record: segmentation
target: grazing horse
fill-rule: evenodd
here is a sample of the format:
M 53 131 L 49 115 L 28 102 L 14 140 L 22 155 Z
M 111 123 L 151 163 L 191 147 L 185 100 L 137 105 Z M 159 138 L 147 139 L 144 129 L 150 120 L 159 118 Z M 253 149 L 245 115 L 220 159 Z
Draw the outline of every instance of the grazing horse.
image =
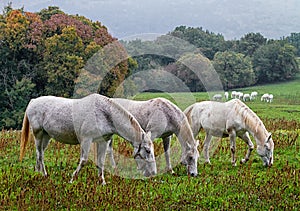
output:
M 254 92 L 251 92 L 250 99 L 251 100 L 257 99 L 256 98 L 258 94 L 255 90 Z
M 243 97 L 243 101 L 250 101 L 251 99 L 251 98 L 250 94 L 244 94 Z
M 134 149 L 134 158 L 137 160 L 143 160 L 143 172 L 145 176 L 151 176 L 157 173 L 153 144 L 148 134 L 146 134 L 137 121 L 131 114 L 118 104 L 106 97 L 98 94 L 92 94 L 81 99 L 69 99 L 51 96 L 44 96 L 31 100 L 25 112 L 22 131 L 21 142 L 20 160 L 22 160 L 25 152 L 25 148 L 28 141 L 31 126 L 35 140 L 36 148 L 36 171 L 42 172 L 44 176 L 48 176 L 44 164 L 44 152 L 51 137 L 60 142 L 73 145 L 80 144 L 81 150 L 80 161 L 78 166 L 72 176 L 71 183 L 76 177 L 81 169 L 87 161 L 91 143 L 96 141 L 97 145 L 97 153 L 98 157 L 97 162 L 98 174 L 101 179 L 103 184 L 105 184 L 104 175 L 104 167 L 105 155 L 109 139 L 113 134 L 117 134 L 130 141 Z
M 197 147 L 199 143 L 195 141 L 190 126 L 185 115 L 178 107 L 168 100 L 163 98 L 157 98 L 146 101 L 139 101 L 117 98 L 113 98 L 114 102 L 118 103 L 131 113 L 137 120 L 143 129 L 147 132 L 151 132 L 151 139 L 159 138 L 159 137 L 163 139 L 163 144 L 165 153 L 165 157 L 167 165 L 167 171 L 173 172 L 171 165 L 170 158 L 170 139 L 172 134 L 176 135 L 181 145 L 182 149 L 182 153 L 181 162 L 187 165 L 187 170 L 189 175 L 194 176 L 198 175 L 197 166 L 197 162 L 199 155 Z M 110 159 L 114 164 L 113 158 L 112 147 L 110 143 Z
M 254 138 L 257 145 L 257 152 L 260 156 L 265 166 L 271 166 L 273 163 L 273 154 L 274 144 L 270 134 L 266 129 L 263 123 L 257 115 L 246 105 L 241 101 L 237 99 L 233 99 L 224 103 L 211 101 L 207 101 L 196 103 L 188 107 L 184 112 L 186 115 L 191 126 L 194 136 L 197 136 L 202 127 L 206 133 L 204 144 L 204 157 L 206 162 L 210 163 L 208 151 L 212 136 L 221 137 L 230 137 L 230 145 L 232 156 L 232 165 L 236 165 L 235 153 L 236 137 L 237 136 L 244 140 L 248 146 L 248 150 L 244 159 L 242 159 L 241 163 L 247 162 L 254 147 L 249 136 L 248 131 Z
M 216 94 L 213 96 L 213 100 L 217 101 L 221 101 L 222 99 L 222 95 L 220 94 Z
M 263 102 L 269 102 L 269 95 L 270 94 L 266 93 L 262 95 L 261 100 Z

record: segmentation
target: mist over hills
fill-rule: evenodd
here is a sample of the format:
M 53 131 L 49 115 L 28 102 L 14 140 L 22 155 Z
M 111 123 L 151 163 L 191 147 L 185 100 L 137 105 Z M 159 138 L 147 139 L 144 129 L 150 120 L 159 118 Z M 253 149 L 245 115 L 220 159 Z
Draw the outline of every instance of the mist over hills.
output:
M 232 0 L 163 0 L 142 1 L 138 0 L 80 0 L 76 1 L 46 0 L 33 0 L 26 2 L 20 0 L 12 1 L 14 9 L 24 6 L 25 10 L 35 12 L 52 5 L 59 6 L 65 13 L 82 15 L 94 20 L 99 20 L 107 27 L 112 35 L 118 38 L 144 33 L 155 33 L 164 34 L 171 31 L 177 26 L 183 25 L 195 27 L 201 27 L 215 33 L 220 33 L 227 39 L 238 39 L 247 33 L 252 32 L 259 32 L 266 37 L 277 39 L 290 35 L 291 32 L 300 32 L 300 1 L 296 0 L 287 0 L 283 1 L 275 0 L 252 0 L 248 1 Z M 2 8 L 6 5 L 8 1 L 2 1 L 0 5 Z

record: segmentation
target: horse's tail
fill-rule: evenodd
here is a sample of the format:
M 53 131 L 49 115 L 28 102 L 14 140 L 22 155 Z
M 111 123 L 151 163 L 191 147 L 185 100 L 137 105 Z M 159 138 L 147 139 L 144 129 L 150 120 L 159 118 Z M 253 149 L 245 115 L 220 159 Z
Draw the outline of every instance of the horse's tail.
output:
M 30 127 L 28 117 L 26 113 L 25 111 L 23 122 L 21 135 L 20 154 L 20 160 L 21 162 L 25 153 L 25 149 L 29 139 L 30 133 Z

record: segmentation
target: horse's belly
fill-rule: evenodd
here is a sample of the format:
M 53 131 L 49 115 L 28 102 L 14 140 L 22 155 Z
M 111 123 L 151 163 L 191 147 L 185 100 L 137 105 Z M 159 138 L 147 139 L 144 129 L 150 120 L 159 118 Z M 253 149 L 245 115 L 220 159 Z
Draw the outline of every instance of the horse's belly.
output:
M 51 138 L 55 139 L 57 141 L 62 143 L 74 145 L 79 144 L 78 140 L 75 134 L 69 133 L 71 134 L 66 134 L 50 133 Z

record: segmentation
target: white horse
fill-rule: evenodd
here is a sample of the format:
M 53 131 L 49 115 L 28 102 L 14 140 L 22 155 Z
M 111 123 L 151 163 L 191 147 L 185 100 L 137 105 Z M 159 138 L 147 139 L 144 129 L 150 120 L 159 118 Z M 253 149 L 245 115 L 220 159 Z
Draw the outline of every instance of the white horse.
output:
M 226 93 L 225 91 L 224 96 L 226 100 L 227 101 L 229 97 L 229 93 L 227 91 Z
M 232 91 L 231 96 L 232 99 L 236 98 L 237 92 L 238 91 Z
M 221 101 L 222 99 L 222 95 L 220 94 L 216 94 L 213 96 L 213 100 L 217 101 Z
M 258 94 L 255 90 L 254 92 L 251 92 L 250 99 L 251 100 L 257 99 L 256 98 Z
M 195 140 L 193 136 L 192 131 L 185 115 L 178 107 L 168 100 L 163 98 L 157 98 L 146 101 L 139 101 L 124 99 L 117 98 L 113 98 L 114 102 L 118 103 L 131 113 L 137 120 L 140 124 L 143 129 L 148 132 L 150 131 L 152 140 L 159 137 L 163 139 L 163 144 L 165 153 L 165 157 L 167 165 L 167 171 L 173 172 L 171 165 L 170 158 L 170 139 L 172 134 L 176 135 L 181 145 L 182 149 L 182 153 L 181 162 L 187 166 L 188 175 L 195 176 L 198 174 L 197 167 L 197 162 L 199 155 L 198 149 L 197 148 L 198 144 Z M 110 160 L 114 163 L 113 153 L 111 144 L 110 143 L 111 150 L 109 150 L 110 154 Z
M 273 100 L 273 94 L 269 94 L 268 101 L 270 104 Z
M 36 171 L 42 172 L 44 176 L 47 176 L 43 160 L 45 151 L 51 137 L 60 142 L 73 145 L 80 144 L 81 148 L 80 162 L 77 168 L 72 175 L 71 183 L 76 177 L 81 169 L 87 161 L 91 143 L 96 141 L 97 145 L 97 153 L 98 157 L 97 162 L 98 174 L 101 179 L 103 184 L 105 184 L 104 175 L 104 165 L 105 157 L 108 141 L 113 134 L 117 134 L 130 141 L 134 149 L 134 158 L 138 161 L 143 159 L 143 172 L 145 176 L 151 176 L 157 173 L 153 144 L 148 134 L 146 134 L 137 121 L 131 114 L 118 104 L 115 103 L 110 99 L 104 96 L 96 94 L 93 94 L 81 99 L 71 99 L 49 96 L 44 96 L 31 100 L 25 112 L 22 131 L 21 142 L 20 160 L 22 160 L 29 137 L 31 126 L 35 140 L 36 148 Z
M 243 98 L 243 94 L 244 96 L 243 92 L 239 92 L 238 91 L 237 96 L 236 98 L 242 100 Z
M 263 102 L 269 102 L 269 95 L 270 94 L 266 93 L 262 95 L 261 100 Z
M 232 164 L 236 165 L 235 153 L 236 137 L 237 136 L 244 140 L 248 146 L 248 150 L 245 158 L 241 160 L 241 164 L 247 162 L 254 147 L 247 131 L 254 137 L 257 145 L 257 152 L 260 156 L 265 166 L 271 166 L 273 163 L 273 154 L 274 144 L 270 134 L 266 129 L 263 123 L 257 115 L 247 106 L 241 101 L 236 98 L 225 103 L 211 101 L 207 101 L 196 103 L 188 107 L 184 112 L 186 114 L 195 137 L 197 136 L 202 127 L 206 133 L 204 144 L 204 157 L 206 162 L 210 163 L 208 151 L 212 136 L 221 137 L 230 136 L 230 145 L 232 156 Z
M 243 101 L 250 101 L 251 99 L 251 98 L 250 94 L 244 94 L 243 97 Z

